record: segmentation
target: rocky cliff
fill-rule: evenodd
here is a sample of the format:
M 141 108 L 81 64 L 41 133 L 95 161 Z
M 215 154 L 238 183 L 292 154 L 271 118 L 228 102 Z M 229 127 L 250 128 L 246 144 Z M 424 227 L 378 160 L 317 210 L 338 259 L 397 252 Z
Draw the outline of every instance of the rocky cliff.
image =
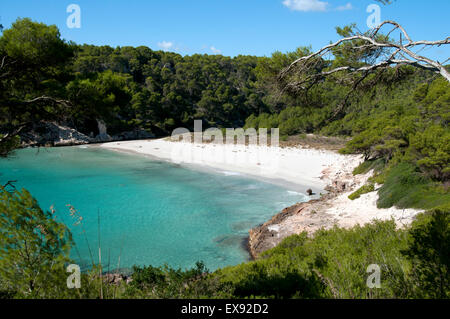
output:
M 35 126 L 30 130 L 25 133 L 22 133 L 21 136 L 22 146 L 61 146 L 76 145 L 87 144 L 91 142 L 91 139 L 87 136 L 70 127 L 60 125 L 56 123 L 52 122 L 45 122 Z
M 93 143 L 100 143 L 114 141 L 155 138 L 155 135 L 143 130 L 138 130 L 123 132 L 119 134 L 111 136 L 106 133 L 106 125 L 102 122 L 98 123 L 101 128 L 100 132 L 96 137 L 88 136 L 72 128 L 53 122 L 45 122 L 34 126 L 31 130 L 21 134 L 22 147 L 33 146 L 64 146 L 79 145 Z

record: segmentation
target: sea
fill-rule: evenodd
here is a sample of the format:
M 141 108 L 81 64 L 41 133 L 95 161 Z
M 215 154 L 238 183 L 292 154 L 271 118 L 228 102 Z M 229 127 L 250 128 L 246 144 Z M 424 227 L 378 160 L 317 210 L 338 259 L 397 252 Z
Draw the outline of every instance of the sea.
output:
M 248 261 L 250 257 L 246 247 L 249 229 L 266 221 L 285 207 L 307 200 L 307 196 L 297 191 L 234 172 L 215 170 L 208 171 L 174 164 L 135 154 L 128 154 L 90 146 L 74 146 L 51 148 L 28 148 L 15 151 L 10 157 L 0 159 L 0 184 L 14 179 L 16 189 L 26 188 L 37 200 L 43 210 L 56 209 L 55 218 L 69 227 L 75 244 L 71 251 L 71 258 L 84 270 L 99 262 L 99 247 L 101 254 L 101 263 L 104 271 L 122 270 L 129 271 L 133 265 L 169 266 L 175 268 L 187 269 L 193 267 L 197 261 L 202 261 L 211 270 Z M 70 206 L 77 211 L 77 215 L 83 217 L 80 224 L 70 213 Z

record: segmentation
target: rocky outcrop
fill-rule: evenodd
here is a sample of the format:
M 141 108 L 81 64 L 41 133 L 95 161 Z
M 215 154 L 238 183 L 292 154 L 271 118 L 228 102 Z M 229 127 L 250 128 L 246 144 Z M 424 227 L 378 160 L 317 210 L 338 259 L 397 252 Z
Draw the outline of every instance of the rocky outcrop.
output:
M 44 145 L 51 146 L 60 146 L 79 145 L 91 143 L 91 139 L 87 136 L 70 127 L 60 125 L 56 123 L 52 122 L 46 122 L 34 126 L 32 130 L 31 130 L 26 133 L 21 134 L 21 140 L 23 146 L 40 146 Z
M 312 200 L 308 202 L 298 203 L 292 206 L 286 208 L 276 215 L 272 217 L 272 219 L 261 225 L 254 228 L 249 231 L 249 240 L 248 244 L 251 257 L 255 259 L 263 252 L 276 246 L 288 235 L 284 236 L 280 231 L 279 225 L 285 220 L 291 216 L 300 214 L 305 208 L 309 207 L 319 200 Z
M 44 122 L 34 126 L 31 130 L 21 134 L 22 147 L 33 146 L 66 146 L 79 145 L 93 143 L 101 143 L 105 142 L 138 139 L 145 139 L 154 138 L 154 135 L 144 130 L 139 129 L 125 132 L 111 136 L 107 134 L 106 126 L 103 122 L 99 122 L 99 134 L 94 137 L 90 137 L 72 128 L 53 122 Z
M 132 140 L 146 139 L 155 138 L 155 135 L 148 132 L 144 130 L 134 130 L 132 131 L 127 131 L 111 136 L 107 134 L 103 133 L 98 135 L 95 137 L 90 139 L 92 144 L 93 143 L 103 143 L 115 141 Z
M 107 128 L 106 123 L 102 120 L 97 119 L 97 123 L 98 129 L 99 132 L 97 136 L 91 139 L 91 141 L 94 143 L 107 142 L 113 141 L 113 139 L 107 132 Z
M 344 192 L 351 190 L 356 185 L 352 179 L 351 174 L 339 174 L 339 178 L 331 180 L 331 183 L 325 188 L 329 193 L 322 195 L 320 199 L 311 200 L 307 202 L 298 203 L 294 205 L 284 209 L 270 220 L 263 224 L 254 228 L 249 231 L 248 247 L 251 257 L 255 259 L 259 257 L 261 253 L 275 247 L 285 238 L 294 234 L 298 234 L 305 231 L 311 234 L 322 228 L 325 229 L 331 228 L 336 222 L 335 218 L 325 212 L 332 205 L 331 200 Z

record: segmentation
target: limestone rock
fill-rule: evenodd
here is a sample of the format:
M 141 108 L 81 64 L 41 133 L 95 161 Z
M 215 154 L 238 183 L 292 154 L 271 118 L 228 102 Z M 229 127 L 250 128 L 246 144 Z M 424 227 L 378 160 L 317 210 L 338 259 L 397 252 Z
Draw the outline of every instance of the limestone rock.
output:
M 79 145 L 86 144 L 90 143 L 90 138 L 74 129 L 66 126 L 60 125 L 54 122 L 45 122 L 38 125 L 35 125 L 32 130 L 26 133 L 21 134 L 21 138 L 23 146 L 40 146 L 44 145 L 53 146 L 60 146 Z

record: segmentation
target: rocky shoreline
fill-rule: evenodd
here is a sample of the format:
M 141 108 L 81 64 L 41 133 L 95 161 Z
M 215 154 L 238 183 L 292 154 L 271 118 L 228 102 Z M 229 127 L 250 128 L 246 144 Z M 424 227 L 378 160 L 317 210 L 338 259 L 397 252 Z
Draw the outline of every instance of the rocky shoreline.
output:
M 276 246 L 286 237 L 306 231 L 310 237 L 319 229 L 329 229 L 335 226 L 347 228 L 371 222 L 375 219 L 382 220 L 394 220 L 398 227 L 404 227 L 410 224 L 421 211 L 413 209 L 401 209 L 394 207 L 381 209 L 377 207 L 378 193 L 374 191 L 362 195 L 358 198 L 353 200 L 347 198 L 351 193 L 367 183 L 373 172 L 359 175 L 353 175 L 353 169 L 359 165 L 359 161 L 354 161 L 337 171 L 333 171 L 329 168 L 323 170 L 321 178 L 330 181 L 325 189 L 328 193 L 320 196 L 322 198 L 299 203 L 284 209 L 262 225 L 255 227 L 249 231 L 248 248 L 251 258 L 256 259 L 264 252 Z
M 325 189 L 329 192 L 321 196 L 321 198 L 295 204 L 282 210 L 282 211 L 263 224 L 253 228 L 249 231 L 248 244 L 248 249 L 252 259 L 256 259 L 264 252 L 276 246 L 285 238 L 291 235 L 300 233 L 304 231 L 312 234 L 317 230 L 322 228 L 326 229 L 334 226 L 334 221 L 323 212 L 327 208 L 331 206 L 331 200 L 343 192 L 353 190 L 357 184 L 352 181 L 343 181 L 335 180 Z
M 99 121 L 99 133 L 95 136 L 91 135 L 89 136 L 82 133 L 71 127 L 53 122 L 43 122 L 36 125 L 30 130 L 20 135 L 21 139 L 21 147 L 56 146 L 71 146 L 116 141 L 133 140 L 154 138 L 154 135 L 143 130 L 138 130 L 122 132 L 111 136 L 107 133 L 105 124 Z

